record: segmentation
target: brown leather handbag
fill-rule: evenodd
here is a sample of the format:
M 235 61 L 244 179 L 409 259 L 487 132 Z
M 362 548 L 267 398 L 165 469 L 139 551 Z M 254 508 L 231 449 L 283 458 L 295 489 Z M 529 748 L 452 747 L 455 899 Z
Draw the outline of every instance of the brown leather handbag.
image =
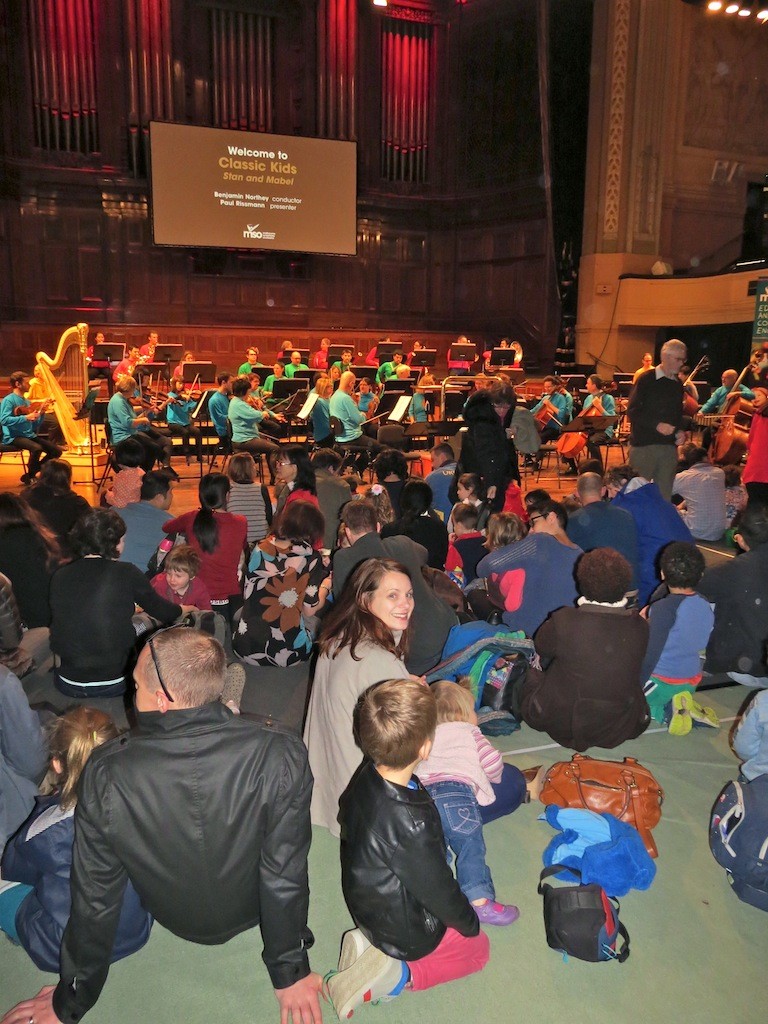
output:
M 554 804 L 563 807 L 588 809 L 600 813 L 609 813 L 635 827 L 639 832 L 650 855 L 657 858 L 658 851 L 650 830 L 660 821 L 664 792 L 652 773 L 633 758 L 624 758 L 623 762 L 596 759 L 575 753 L 570 762 L 558 762 L 551 766 L 545 775 L 539 799 L 545 804 Z

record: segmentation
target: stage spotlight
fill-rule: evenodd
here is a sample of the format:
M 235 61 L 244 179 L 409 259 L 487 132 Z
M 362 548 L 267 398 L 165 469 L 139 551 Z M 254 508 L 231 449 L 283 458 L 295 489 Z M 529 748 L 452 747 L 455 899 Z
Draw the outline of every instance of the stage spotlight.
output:
M 388 5 L 388 0 L 372 0 L 374 6 L 383 7 L 387 7 Z
M 708 10 L 713 12 L 717 12 L 721 10 L 723 6 L 723 0 L 709 0 L 708 6 Z

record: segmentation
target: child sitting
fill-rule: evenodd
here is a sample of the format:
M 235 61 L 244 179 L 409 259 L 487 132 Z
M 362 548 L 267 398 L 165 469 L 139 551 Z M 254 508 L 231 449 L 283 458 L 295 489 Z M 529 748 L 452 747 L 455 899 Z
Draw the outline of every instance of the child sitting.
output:
M 503 926 L 511 924 L 519 917 L 518 907 L 496 903 L 494 887 L 486 861 L 481 809 L 494 803 L 497 797 L 492 785 L 501 783 L 504 766 L 501 755 L 479 732 L 472 693 L 455 682 L 441 681 L 431 686 L 437 704 L 437 727 L 430 754 L 415 770 L 437 806 L 447 844 L 456 858 L 456 875 L 461 888 L 474 907 L 482 924 Z M 525 797 L 525 782 L 521 773 L 512 766 L 507 766 L 515 774 L 517 807 Z
M 478 516 L 477 529 L 484 530 L 490 514 L 490 512 L 485 503 L 485 493 L 481 477 L 474 473 L 460 474 L 456 484 L 456 491 L 459 503 L 468 503 L 477 508 Z M 448 523 L 448 533 L 455 532 L 452 510 Z
M 484 533 L 477 529 L 478 511 L 475 506 L 461 501 L 454 506 L 452 513 L 454 531 L 450 538 L 445 567 L 445 571 L 456 584 L 462 588 L 475 579 L 477 564 L 487 553 Z
M 337 972 L 327 980 L 328 992 L 341 1021 L 364 1002 L 398 995 L 403 989 L 420 990 L 482 970 L 489 958 L 489 940 L 479 929 L 479 918 L 448 867 L 440 817 L 434 803 L 412 771 L 429 755 L 438 717 L 432 690 L 412 678 L 390 680 L 368 688 L 359 707 L 358 733 L 360 745 L 367 758 L 342 797 L 340 808 L 342 884 L 345 899 L 357 927 L 344 935 Z
M 75 826 L 76 787 L 83 769 L 94 749 L 118 736 L 117 730 L 110 716 L 93 708 L 78 707 L 57 720 L 50 738 L 51 766 L 56 788 L 52 795 L 40 798 L 31 816 L 5 847 L 2 863 L 3 880 L 0 884 L 0 927 L 13 941 L 21 944 L 39 969 L 59 973 L 61 939 L 71 914 L 70 875 Z M 132 885 L 128 881 L 111 955 L 112 963 L 142 948 L 149 936 L 152 918 L 143 908 Z M 14 886 L 5 883 L 19 881 Z
M 742 482 L 742 470 L 740 466 L 723 466 L 725 477 L 725 496 L 727 529 L 734 526 L 734 520 L 746 507 L 748 499 L 746 488 Z
M 210 596 L 207 588 L 198 575 L 200 568 L 200 558 L 191 546 L 184 544 L 174 546 L 166 556 L 163 562 L 163 571 L 157 574 L 151 581 L 153 589 L 166 600 L 176 603 L 191 606 L 203 611 L 212 611 Z
M 670 593 L 650 604 L 645 613 L 650 626 L 648 646 L 642 669 L 645 695 L 653 720 L 664 723 L 668 717 L 670 703 L 676 695 L 694 690 L 702 678 L 700 652 L 706 648 L 714 622 L 714 613 L 711 605 L 695 590 L 705 571 L 704 556 L 694 544 L 679 541 L 668 544 L 662 551 L 659 564 L 662 578 Z
M 768 690 L 758 690 L 738 724 L 733 739 L 733 749 L 744 762 L 741 767 L 741 777 L 750 781 L 762 774 L 768 774 Z
M 104 499 L 106 504 L 114 508 L 123 508 L 140 500 L 141 483 L 144 475 L 144 470 L 140 468 L 144 458 L 144 449 L 140 442 L 129 437 L 117 444 L 113 453 L 119 469 L 112 482 L 112 488 L 105 493 Z

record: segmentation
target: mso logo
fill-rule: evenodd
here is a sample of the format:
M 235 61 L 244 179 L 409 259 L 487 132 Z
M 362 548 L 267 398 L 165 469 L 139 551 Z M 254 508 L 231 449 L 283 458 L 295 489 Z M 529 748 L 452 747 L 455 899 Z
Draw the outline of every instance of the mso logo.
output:
M 273 240 L 275 237 L 275 232 L 271 232 L 259 230 L 259 223 L 255 224 L 248 224 L 246 229 L 243 232 L 243 237 L 247 239 L 254 239 Z

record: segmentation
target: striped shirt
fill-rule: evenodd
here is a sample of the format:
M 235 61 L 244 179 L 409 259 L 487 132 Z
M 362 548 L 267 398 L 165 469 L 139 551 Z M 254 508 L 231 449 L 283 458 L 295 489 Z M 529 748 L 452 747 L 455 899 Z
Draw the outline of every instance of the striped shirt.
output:
M 418 765 L 415 773 L 425 786 L 448 781 L 461 782 L 471 787 L 480 805 L 488 805 L 496 799 L 491 784 L 501 781 L 503 765 L 501 753 L 492 746 L 476 726 L 466 722 L 448 722 L 438 724 L 429 758 Z
M 255 483 L 241 483 L 231 482 L 231 489 L 228 497 L 227 510 L 234 514 L 244 516 L 248 523 L 247 542 L 251 545 L 262 540 L 268 535 L 270 527 L 266 509 L 265 498 L 261 486 Z

